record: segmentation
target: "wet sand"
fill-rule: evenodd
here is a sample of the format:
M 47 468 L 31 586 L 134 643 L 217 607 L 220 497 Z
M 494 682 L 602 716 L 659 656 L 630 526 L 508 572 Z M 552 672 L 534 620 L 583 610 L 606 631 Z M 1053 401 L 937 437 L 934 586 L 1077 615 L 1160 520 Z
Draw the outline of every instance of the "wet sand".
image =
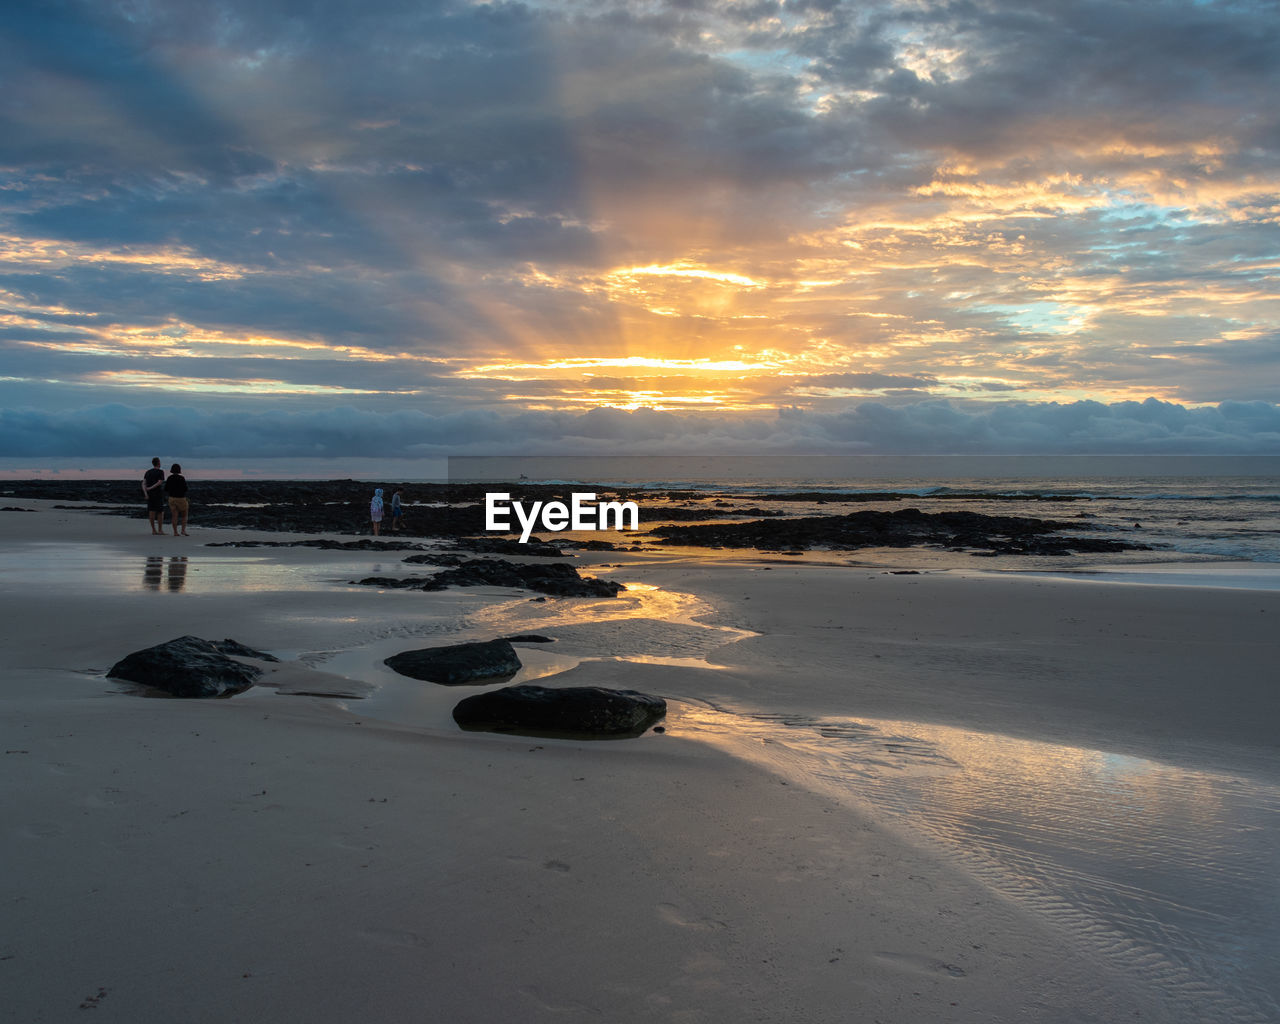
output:
M 0 516 L 0 598 L 8 624 L 3 675 L 5 904 L 13 911 L 0 953 L 9 1020 L 111 1019 L 772 1021 L 1267 1020 L 1276 1017 L 1276 783 L 1275 592 L 945 574 L 894 576 L 872 569 L 603 553 L 604 574 L 634 586 L 618 600 L 545 600 L 514 591 L 380 592 L 340 581 L 399 569 L 400 554 L 204 548 L 224 532 L 153 538 L 140 521 L 44 509 Z M 527 631 L 556 635 L 556 645 L 520 648 L 529 678 L 638 688 L 669 697 L 668 732 L 631 741 L 587 743 L 459 733 L 447 715 L 460 692 L 394 679 L 380 659 L 397 650 Z M 102 676 L 123 653 L 186 633 L 239 640 L 287 659 L 271 687 L 213 703 L 142 699 Z

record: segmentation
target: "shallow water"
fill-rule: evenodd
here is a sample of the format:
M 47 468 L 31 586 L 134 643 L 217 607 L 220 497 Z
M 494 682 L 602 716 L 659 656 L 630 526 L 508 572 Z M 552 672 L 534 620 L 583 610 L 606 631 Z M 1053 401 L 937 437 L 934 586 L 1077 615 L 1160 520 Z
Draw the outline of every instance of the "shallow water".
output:
M 1126 756 L 912 722 L 794 716 L 755 709 L 687 705 L 670 716 L 670 732 L 697 736 L 809 787 L 871 812 L 914 838 L 937 845 L 997 891 L 1053 921 L 1077 941 L 1159 988 L 1174 1020 L 1274 1021 L 1280 1018 L 1280 891 L 1274 882 L 1280 867 L 1280 784 L 1202 771 Z
M 347 702 L 352 713 L 414 726 L 452 729 L 451 708 L 465 695 L 503 686 L 534 682 L 569 671 L 584 662 L 622 661 L 676 667 L 710 669 L 704 657 L 724 644 L 754 633 L 697 622 L 694 617 L 709 612 L 709 607 L 695 597 L 632 581 L 617 599 L 536 600 L 526 595 L 498 600 L 468 608 L 456 617 L 419 621 L 400 629 L 384 628 L 383 634 L 342 649 L 288 653 L 309 667 L 377 687 L 367 698 Z M 523 667 L 516 675 L 486 684 L 443 686 L 406 678 L 383 664 L 386 657 L 408 650 L 533 632 L 552 634 L 553 644 L 515 643 Z
M 1182 562 L 1117 564 L 1076 569 L 1002 569 L 987 573 L 994 575 L 1015 575 L 1118 584 L 1261 590 L 1280 590 L 1280 563 L 1211 561 L 1199 563 Z
M 116 594 L 152 591 L 200 593 L 292 592 L 332 589 L 333 584 L 379 571 L 387 562 L 394 562 L 396 570 L 404 568 L 392 557 L 373 553 L 330 559 L 324 564 L 291 564 L 274 560 L 270 555 L 210 553 L 196 542 L 157 536 L 154 554 L 133 555 L 111 545 L 82 542 L 51 543 L 39 542 L 0 547 L 0 574 L 8 585 L 37 585 L 64 592 Z

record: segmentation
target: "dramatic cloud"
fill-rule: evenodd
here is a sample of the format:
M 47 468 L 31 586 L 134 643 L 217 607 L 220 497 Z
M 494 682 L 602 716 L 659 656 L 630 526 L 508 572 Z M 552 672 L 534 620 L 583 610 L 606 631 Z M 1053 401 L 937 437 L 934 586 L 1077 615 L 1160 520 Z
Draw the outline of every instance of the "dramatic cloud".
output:
M 697 438 L 891 450 L 1085 450 L 1279 451 L 1273 417 L 1280 392 L 1280 20 L 1266 0 L 921 4 L 906 0 L 591 0 L 322 4 L 13 0 L 0 13 L 0 409 L 7 409 L 0 456 L 32 453 L 39 422 L 60 452 L 110 405 L 126 434 L 157 410 L 185 408 L 237 453 L 281 415 L 279 451 L 334 450 L 342 436 L 403 449 L 406 430 L 430 449 L 505 442 L 525 415 L 537 441 L 605 443 L 582 424 L 616 422 L 682 446 Z

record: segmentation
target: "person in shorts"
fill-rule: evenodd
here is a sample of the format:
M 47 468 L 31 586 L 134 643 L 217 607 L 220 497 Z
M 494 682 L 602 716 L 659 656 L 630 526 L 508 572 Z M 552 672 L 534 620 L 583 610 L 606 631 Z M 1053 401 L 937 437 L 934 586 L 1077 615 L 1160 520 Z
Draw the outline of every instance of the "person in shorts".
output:
M 170 474 L 163 485 L 168 498 L 170 514 L 174 537 L 179 535 L 179 520 L 181 520 L 181 536 L 188 536 L 187 525 L 189 510 L 188 490 L 187 483 L 181 472 L 181 466 L 176 463 L 171 466 Z
M 166 502 L 164 487 L 165 476 L 158 457 L 153 457 L 152 468 L 148 469 L 144 475 L 142 486 L 147 503 L 148 517 L 153 535 L 163 535 L 164 511 Z
M 376 536 L 380 534 L 380 528 L 384 513 L 383 493 L 383 489 L 379 488 L 375 490 L 370 506 L 370 516 L 373 534 Z

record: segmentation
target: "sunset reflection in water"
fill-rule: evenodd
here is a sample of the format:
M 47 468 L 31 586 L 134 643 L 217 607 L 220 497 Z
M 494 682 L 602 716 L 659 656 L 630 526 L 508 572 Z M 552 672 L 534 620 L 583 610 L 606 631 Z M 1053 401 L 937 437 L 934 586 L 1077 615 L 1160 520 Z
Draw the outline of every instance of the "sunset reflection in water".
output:
M 668 715 L 671 734 L 695 736 L 869 813 L 909 836 L 938 844 L 991 887 L 1065 926 L 1069 932 L 1109 957 L 1125 959 L 1172 998 L 1191 995 L 1236 1020 L 1280 1020 L 1280 981 L 1272 963 L 1280 929 L 1280 894 L 1274 884 L 1280 856 L 1271 839 L 1280 827 L 1280 789 L 1266 782 L 1222 773 L 1193 770 L 1137 757 L 914 722 L 828 718 L 748 712 L 681 703 Z

